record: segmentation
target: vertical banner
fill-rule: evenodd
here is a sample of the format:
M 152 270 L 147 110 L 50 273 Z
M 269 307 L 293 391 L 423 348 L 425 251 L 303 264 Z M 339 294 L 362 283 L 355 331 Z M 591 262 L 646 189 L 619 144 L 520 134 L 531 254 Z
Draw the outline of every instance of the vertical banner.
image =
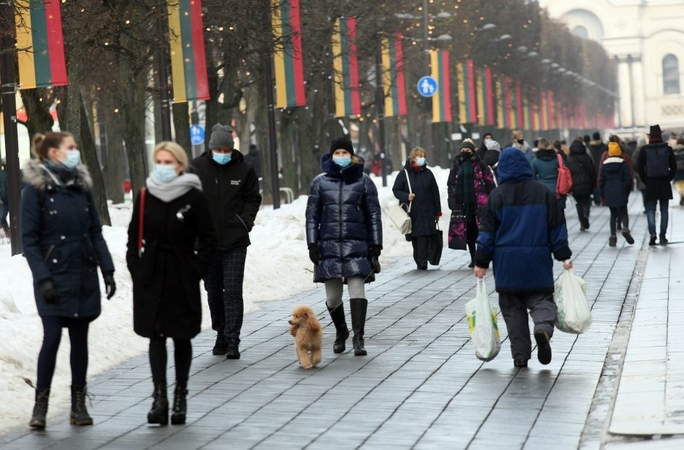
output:
M 563 118 L 562 107 L 560 102 L 558 102 L 554 105 L 554 109 L 556 113 L 556 124 L 558 129 L 564 129 L 565 127 L 564 123 L 563 122 Z
M 528 95 L 524 95 L 522 100 L 523 106 L 523 122 L 521 126 L 524 130 L 531 130 L 531 114 L 529 102 Z
M 170 54 L 172 73 L 173 95 L 173 101 L 177 103 L 186 102 L 192 100 L 206 100 L 210 98 L 206 67 L 204 40 L 204 32 L 201 0 L 174 0 L 168 2 L 168 18 L 170 42 Z
M 464 62 L 457 64 L 458 91 L 459 107 L 459 123 L 476 123 L 477 119 L 476 106 L 474 72 L 473 61 L 469 59 Z
M 505 91 L 506 89 L 504 81 L 505 81 L 504 77 L 498 76 L 496 82 L 497 111 L 497 127 L 503 129 L 510 128 L 508 122 L 508 118 L 505 112 Z
M 272 24 L 274 37 L 282 42 L 281 46 L 274 49 L 274 59 L 276 94 L 276 107 L 283 108 L 302 106 L 306 104 L 305 94 L 300 15 L 300 0 L 271 0 L 272 12 Z
M 506 75 L 504 79 L 505 89 L 505 113 L 508 118 L 508 124 L 511 129 L 516 129 L 520 126 L 517 122 L 517 117 L 515 112 L 513 108 L 513 98 L 512 83 L 511 79 Z
M 540 131 L 541 130 L 540 125 L 541 127 L 540 116 L 540 105 L 536 102 L 534 102 L 532 106 L 532 130 L 536 131 Z
M 548 130 L 548 111 L 546 97 L 546 92 L 542 90 L 539 92 L 540 120 L 540 129 L 545 131 Z
M 547 93 L 547 103 L 549 122 L 549 129 L 557 129 L 555 109 L 555 106 L 553 98 L 553 92 L 549 90 Z
M 496 121 L 494 116 L 495 112 L 494 110 L 491 73 L 491 69 L 486 66 L 483 70 L 479 71 L 477 79 L 477 94 L 478 116 L 478 122 L 480 126 L 491 125 L 495 125 Z
M 389 39 L 383 38 L 381 42 L 382 50 L 383 79 L 385 96 L 385 117 L 404 115 L 408 113 L 406 94 L 406 86 L 404 70 L 403 53 L 403 37 L 401 33 L 397 33 Z
M 340 18 L 336 21 L 335 28 L 332 38 L 332 45 L 334 72 L 335 117 L 347 117 L 361 114 L 361 104 L 360 100 L 358 66 L 356 39 L 356 20 L 353 16 L 346 18 Z
M 20 89 L 28 89 L 41 87 L 60 86 L 68 84 L 65 59 L 60 2 L 52 0 L 20 0 L 17 4 L 15 19 Z
M 517 127 L 520 129 L 524 129 L 524 114 L 522 96 L 522 88 L 520 80 L 517 80 L 515 90 L 515 106 L 517 118 Z
M 431 71 L 431 75 L 437 82 L 438 87 L 437 92 L 432 98 L 432 117 L 433 123 L 446 122 L 451 122 L 452 118 L 451 111 L 450 81 L 449 60 L 449 52 L 438 50 L 430 50 Z

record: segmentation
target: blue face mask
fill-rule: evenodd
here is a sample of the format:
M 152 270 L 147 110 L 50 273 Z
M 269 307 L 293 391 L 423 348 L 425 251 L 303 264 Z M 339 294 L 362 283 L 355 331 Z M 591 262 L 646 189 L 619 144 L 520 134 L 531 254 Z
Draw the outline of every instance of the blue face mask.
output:
M 177 170 L 176 172 L 176 167 L 172 165 L 168 165 L 156 164 L 155 167 L 154 175 L 156 179 L 163 183 L 167 183 L 175 179 L 178 175 Z
M 422 166 L 424 166 L 426 163 L 426 158 L 424 157 L 417 157 L 415 161 L 417 165 Z
M 61 162 L 66 168 L 71 169 L 75 169 L 80 163 L 80 151 L 76 150 L 65 150 L 66 158 Z
M 346 156 L 342 157 L 334 156 L 333 158 L 333 162 L 343 168 L 348 167 L 351 163 L 351 158 L 350 156 Z
M 231 161 L 232 153 L 224 153 L 212 152 L 212 155 L 213 159 L 216 163 L 220 165 L 224 165 Z

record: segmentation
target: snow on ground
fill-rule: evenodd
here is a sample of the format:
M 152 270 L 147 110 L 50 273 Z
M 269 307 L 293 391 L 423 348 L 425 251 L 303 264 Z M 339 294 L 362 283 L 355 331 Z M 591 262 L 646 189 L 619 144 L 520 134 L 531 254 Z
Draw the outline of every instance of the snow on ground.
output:
M 0 387 L 0 434 L 13 428 L 28 424 L 32 409 L 34 392 L 23 379 L 29 379 L 35 384 L 37 359 L 42 341 L 42 326 L 34 303 L 31 273 L 22 255 L 12 257 L 10 246 L 5 241 L 0 247 Z M 300 292 L 314 288 L 312 269 L 305 240 L 305 209 L 307 197 L 301 196 L 291 204 L 285 204 L 275 211 L 270 204 L 262 207 L 250 236 L 252 244 L 248 249 L 244 286 L 245 313 L 258 310 L 261 302 L 288 298 Z M 89 339 L 89 379 L 131 358 L 147 352 L 148 340 L 136 335 L 132 328 L 132 286 L 125 260 L 127 229 L 131 214 L 131 206 L 123 204 L 110 206 L 113 227 L 104 227 L 104 235 L 115 263 L 117 290 L 116 295 L 108 302 L 103 296 L 101 316 L 91 324 Z M 70 393 L 69 338 L 65 330 L 61 343 L 51 395 L 48 422 L 64 419 L 68 413 Z M 384 249 L 380 261 L 383 266 L 391 264 L 395 258 L 412 254 L 411 246 L 390 220 L 383 216 Z M 395 172 L 387 177 L 388 186 L 383 188 L 381 177 L 372 177 L 378 187 L 380 203 L 384 213 L 396 202 L 391 190 L 395 177 L 404 172 Z M 439 226 L 447 230 L 449 216 L 446 198 L 447 169 L 432 168 L 441 191 L 443 216 Z M 203 329 L 210 329 L 208 306 L 204 300 Z

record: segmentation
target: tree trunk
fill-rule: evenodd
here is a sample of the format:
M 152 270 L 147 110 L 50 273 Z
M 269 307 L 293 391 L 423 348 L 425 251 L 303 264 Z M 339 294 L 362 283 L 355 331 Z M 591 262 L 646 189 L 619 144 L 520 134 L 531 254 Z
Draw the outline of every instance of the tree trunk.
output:
M 128 159 L 130 176 L 133 192 L 138 192 L 143 185 L 148 174 L 148 158 L 145 140 L 145 122 L 146 96 L 145 89 L 147 80 L 144 71 L 133 72 L 132 63 L 125 55 L 120 58 L 120 81 L 118 85 L 119 97 L 122 106 L 118 112 L 121 116 L 123 133 Z
M 172 107 L 173 113 L 173 124 L 175 132 L 176 141 L 185 151 L 188 157 L 189 161 L 191 161 L 193 157 L 192 152 L 192 145 L 190 139 L 190 134 L 189 109 L 187 101 L 182 103 L 173 103 Z
M 50 105 L 41 100 L 42 96 L 37 89 L 25 89 L 19 91 L 28 117 L 26 125 L 31 142 L 36 133 L 43 133 L 51 131 L 54 121 L 49 110 Z
M 115 203 L 122 203 L 124 200 L 122 182 L 127 178 L 126 169 L 126 158 L 125 149 L 123 143 L 123 133 L 120 126 L 121 122 L 108 111 L 101 111 L 98 115 L 100 120 L 101 134 L 101 146 L 106 149 L 105 153 L 104 180 L 109 199 Z

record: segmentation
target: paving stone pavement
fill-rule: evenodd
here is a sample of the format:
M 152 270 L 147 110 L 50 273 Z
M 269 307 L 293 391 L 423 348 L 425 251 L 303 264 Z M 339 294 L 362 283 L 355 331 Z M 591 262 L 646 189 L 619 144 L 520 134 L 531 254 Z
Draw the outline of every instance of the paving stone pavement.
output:
M 189 387 L 188 423 L 183 426 L 147 426 L 146 415 L 151 403 L 152 382 L 146 355 L 136 357 L 89 381 L 89 388 L 95 397 L 90 410 L 96 425 L 77 428 L 65 422 L 48 424 L 46 431 L 15 430 L 0 437 L 2 450 L 51 449 L 358 449 L 665 449 L 684 448 L 682 417 L 684 413 L 684 308 L 681 304 L 684 243 L 684 209 L 674 203 L 670 209 L 670 246 L 649 248 L 640 194 L 634 194 L 630 204 L 631 228 L 637 244 L 629 247 L 620 236 L 617 247 L 608 247 L 608 208 L 593 207 L 591 231 L 581 233 L 572 201 L 566 209 L 575 273 L 585 278 L 594 325 L 580 336 L 556 332 L 552 340 L 553 362 L 544 367 L 533 358 L 528 369 L 514 369 L 503 318 L 498 319 L 503 342 L 500 356 L 486 364 L 475 358 L 464 313 L 464 304 L 475 296 L 476 281 L 465 252 L 445 250 L 440 268 L 417 272 L 411 258 L 402 258 L 387 267 L 367 289 L 369 299 L 365 357 L 354 357 L 349 339 L 347 353 L 333 355 L 334 330 L 325 308 L 322 286 L 285 300 L 264 303 L 245 317 L 240 361 L 210 355 L 215 333 L 205 331 L 194 340 L 194 356 Z M 313 305 L 324 327 L 324 359 L 317 369 L 305 370 L 297 365 L 287 321 L 293 306 L 301 303 Z M 487 279 L 489 292 L 496 296 L 490 270 Z M 561 263 L 556 263 L 556 276 L 562 272 Z

